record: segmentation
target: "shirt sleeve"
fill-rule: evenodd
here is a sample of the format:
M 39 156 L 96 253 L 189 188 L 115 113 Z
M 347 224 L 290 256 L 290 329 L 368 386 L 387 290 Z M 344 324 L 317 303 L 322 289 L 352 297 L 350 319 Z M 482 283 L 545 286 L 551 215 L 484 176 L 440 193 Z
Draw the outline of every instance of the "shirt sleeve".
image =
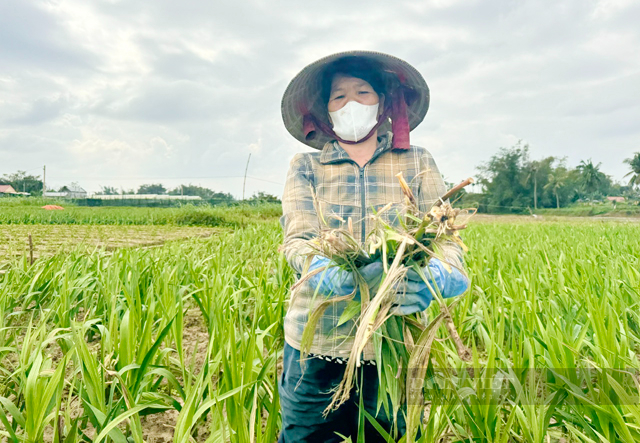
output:
M 425 149 L 421 148 L 417 148 L 419 157 L 420 173 L 421 177 L 418 200 L 418 208 L 421 213 L 426 214 L 440 197 L 446 193 L 446 186 L 439 170 L 431 154 Z
M 314 196 L 315 182 L 309 154 L 297 154 L 291 161 L 285 185 L 282 202 L 283 214 L 280 220 L 284 233 L 283 251 L 290 266 L 299 273 L 302 273 L 306 257 L 314 251 L 307 244 L 307 240 L 314 238 L 318 235 L 320 226 L 314 203 Z

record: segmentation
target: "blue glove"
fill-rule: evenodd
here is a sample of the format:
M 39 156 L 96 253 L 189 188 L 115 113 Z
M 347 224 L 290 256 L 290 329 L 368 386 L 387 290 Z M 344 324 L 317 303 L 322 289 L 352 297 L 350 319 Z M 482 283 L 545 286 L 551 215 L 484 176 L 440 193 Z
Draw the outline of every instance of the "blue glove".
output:
M 381 283 L 384 271 L 384 268 L 381 260 L 377 260 L 358 269 L 360 273 L 366 282 L 369 289 L 369 293 L 370 299 L 374 297 L 376 293 L 380 283 Z M 360 292 L 359 288 L 353 300 L 360 301 Z
M 422 279 L 417 272 L 410 270 L 407 273 L 407 281 L 399 289 L 397 306 L 393 312 L 398 315 L 407 315 L 425 310 L 430 305 L 432 298 L 432 294 L 426 283 Z M 446 269 L 444 264 L 437 258 L 430 259 L 427 267 L 423 271 L 427 279 L 431 279 L 430 283 L 433 289 L 438 289 L 443 298 L 448 298 L 457 296 L 462 294 L 469 288 L 469 279 L 458 269 L 451 266 L 451 273 Z
M 427 286 L 422 280 L 418 281 L 407 280 L 399 285 L 398 286 L 397 301 L 392 311 L 393 314 L 398 315 L 408 315 L 416 312 L 420 312 L 428 308 L 431 302 L 432 298 L 431 292 Z
M 347 295 L 353 293 L 355 289 L 355 281 L 352 272 L 344 270 L 337 266 L 332 261 L 325 257 L 319 256 L 314 256 L 309 267 L 309 272 L 322 268 L 326 268 L 319 271 L 308 279 L 312 288 L 317 289 L 318 293 L 326 295 Z M 383 271 L 382 261 L 377 261 L 359 268 L 360 273 L 368 284 L 369 288 L 374 288 L 380 282 Z M 355 299 L 359 300 L 359 291 L 357 291 Z

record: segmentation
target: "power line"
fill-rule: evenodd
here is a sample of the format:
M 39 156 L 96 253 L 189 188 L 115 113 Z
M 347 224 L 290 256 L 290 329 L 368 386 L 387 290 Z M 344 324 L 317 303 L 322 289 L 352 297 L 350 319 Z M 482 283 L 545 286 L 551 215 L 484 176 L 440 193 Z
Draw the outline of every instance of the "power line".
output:
M 25 174 L 36 170 L 40 170 L 41 168 L 42 167 L 38 167 L 34 168 L 26 170 L 17 170 L 16 172 L 8 173 L 10 172 L 3 174 L 6 175 L 12 174 L 14 173 L 21 172 L 25 173 Z
M 271 180 L 261 179 L 256 177 L 246 176 L 251 179 L 256 180 L 271 183 L 280 185 L 284 186 L 284 183 L 272 181 Z

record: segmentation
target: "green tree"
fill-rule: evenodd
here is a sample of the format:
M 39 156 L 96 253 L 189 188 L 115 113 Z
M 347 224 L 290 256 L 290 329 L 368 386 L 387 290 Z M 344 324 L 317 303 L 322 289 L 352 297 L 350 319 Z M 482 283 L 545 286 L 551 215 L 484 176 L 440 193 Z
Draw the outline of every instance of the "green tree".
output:
M 169 195 L 181 195 L 198 196 L 205 200 L 210 200 L 217 204 L 224 204 L 233 203 L 235 200 L 231 194 L 227 193 L 217 192 L 205 187 L 198 186 L 189 184 L 190 185 L 181 185 L 169 191 Z
M 260 191 L 253 195 L 249 201 L 269 202 L 270 203 L 281 203 L 281 201 L 277 196 Z
M 640 186 L 640 152 L 636 152 L 633 157 L 624 160 L 624 163 L 630 165 L 631 171 L 623 177 L 631 176 L 628 185 L 632 188 L 636 186 Z
M 560 199 L 559 195 L 561 190 L 563 189 L 566 183 L 568 176 L 568 172 L 566 168 L 562 166 L 558 166 L 553 172 L 548 175 L 548 179 L 547 183 L 543 188 L 551 192 L 552 192 L 555 197 L 556 201 L 556 208 L 560 208 Z
M 3 175 L 0 179 L 0 184 L 9 184 L 18 192 L 25 192 L 34 195 L 42 195 L 43 183 L 39 176 L 28 175 L 25 171 L 17 171 L 16 173 Z
M 212 203 L 217 204 L 228 204 L 232 203 L 236 201 L 234 197 L 229 193 L 218 192 L 214 192 L 209 199 Z
M 527 181 L 527 173 L 524 168 L 528 163 L 528 145 L 518 142 L 515 146 L 508 148 L 502 148 L 485 164 L 478 167 L 479 173 L 479 182 L 485 190 L 485 196 L 482 202 L 490 209 L 499 212 L 508 212 L 515 207 L 526 207 L 530 205 L 531 201 L 530 191 L 526 185 Z
M 553 164 L 557 159 L 552 156 L 539 160 L 534 160 L 527 163 L 524 168 L 526 175 L 524 186 L 531 184 L 533 187 L 533 201 L 534 209 L 536 209 L 540 206 L 550 206 L 550 200 L 546 194 L 537 192 L 541 189 L 545 189 L 549 175 L 553 172 Z
M 584 190 L 588 196 L 593 197 L 597 194 L 606 195 L 611 185 L 611 180 L 603 173 L 600 170 L 601 163 L 594 165 L 591 159 L 587 161 L 582 160 L 576 169 L 578 170 Z
M 181 185 L 167 192 L 170 195 L 178 195 L 195 196 L 199 196 L 204 199 L 209 198 L 213 193 L 213 191 L 207 188 L 189 184 L 190 185 Z
M 523 184 L 527 186 L 529 182 L 533 183 L 533 195 L 534 209 L 537 209 L 537 187 L 538 167 L 537 162 L 531 162 L 528 173 Z
M 139 187 L 137 194 L 165 194 L 167 191 L 165 187 L 161 184 L 144 184 Z

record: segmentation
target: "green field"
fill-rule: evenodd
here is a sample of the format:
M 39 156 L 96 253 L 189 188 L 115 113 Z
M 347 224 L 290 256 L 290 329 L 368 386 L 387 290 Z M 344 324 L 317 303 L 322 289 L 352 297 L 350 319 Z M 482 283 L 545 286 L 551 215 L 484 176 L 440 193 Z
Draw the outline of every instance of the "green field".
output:
M 68 240 L 44 251 L 31 266 L 27 255 L 6 254 L 0 280 L 0 431 L 5 441 L 275 442 L 279 431 L 277 382 L 279 358 L 283 343 L 282 324 L 293 274 L 277 250 L 282 240 L 276 210 L 261 208 L 201 211 L 235 221 L 206 237 L 186 232 L 172 238 L 177 228 L 176 211 L 191 213 L 202 209 L 128 209 L 80 208 L 49 215 L 23 208 L 0 209 L 0 238 L 21 238 L 36 229 L 38 239 L 53 237 L 54 228 Z M 473 363 L 460 362 L 445 329 L 435 343 L 425 385 L 428 393 L 421 442 L 627 442 L 640 441 L 640 406 L 637 399 L 640 368 L 640 224 L 478 218 L 464 234 L 472 286 L 453 313 L 462 338 L 474 351 Z M 126 216 L 139 234 L 173 240 L 149 249 L 126 243 L 96 248 L 96 237 L 60 233 L 74 227 L 47 223 L 111 224 Z M 129 239 L 131 226 L 75 226 L 79 230 L 104 232 Z M 173 221 L 148 227 L 150 218 Z M 428 312 L 433 316 L 439 308 L 432 304 Z
M 42 209 L 40 203 L 36 206 L 16 201 L 0 201 L 0 224 L 50 224 L 113 225 L 210 226 L 238 227 L 264 219 L 278 217 L 282 211 L 279 204 L 242 205 L 230 206 L 195 206 L 187 205 L 177 208 L 100 207 L 96 208 L 72 206 L 65 206 L 64 210 L 48 210 Z M 51 204 L 51 202 L 41 201 L 37 202 Z M 52 202 L 57 205 L 61 202 Z

